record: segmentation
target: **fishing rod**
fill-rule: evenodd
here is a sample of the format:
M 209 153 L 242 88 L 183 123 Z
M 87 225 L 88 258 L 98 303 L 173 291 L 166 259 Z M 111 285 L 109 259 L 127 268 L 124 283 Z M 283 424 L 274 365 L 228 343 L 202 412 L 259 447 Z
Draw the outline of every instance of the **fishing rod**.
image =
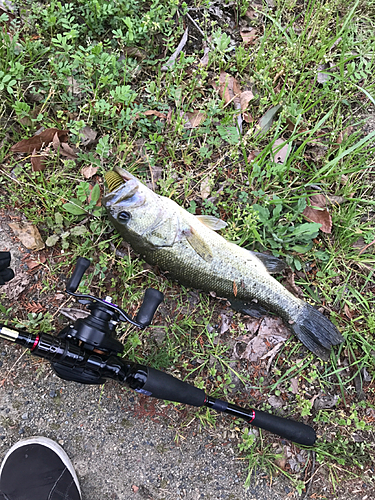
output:
M 88 384 L 102 384 L 107 379 L 113 379 L 144 395 L 198 407 L 207 407 L 245 420 L 250 425 L 264 429 L 296 443 L 309 446 L 316 442 L 316 434 L 313 428 L 303 423 L 273 415 L 256 409 L 246 409 L 205 394 L 203 390 L 156 369 L 120 358 L 124 345 L 113 336 L 119 322 L 128 322 L 141 329 L 150 325 L 157 309 L 164 297 L 160 291 L 151 288 L 147 289 L 141 306 L 135 320 L 119 307 L 111 302 L 110 296 L 102 299 L 89 295 L 75 293 L 84 274 L 90 264 L 90 260 L 79 257 L 72 275 L 66 286 L 66 292 L 74 297 L 91 312 L 87 317 L 78 319 L 74 324 L 66 327 L 56 336 L 43 333 L 34 334 L 26 331 L 8 327 L 0 323 L 0 338 L 4 339 L 30 349 L 31 354 L 48 360 L 57 375 L 63 379 Z

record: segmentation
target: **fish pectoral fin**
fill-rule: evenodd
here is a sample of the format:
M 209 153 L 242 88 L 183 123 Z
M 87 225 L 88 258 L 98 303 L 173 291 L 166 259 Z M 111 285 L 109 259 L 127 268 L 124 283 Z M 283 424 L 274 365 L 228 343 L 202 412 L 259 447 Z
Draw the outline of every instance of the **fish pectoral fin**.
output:
M 269 311 L 258 303 L 253 301 L 249 302 L 245 302 L 237 299 L 230 299 L 229 301 L 233 310 L 248 315 L 254 318 L 260 318 L 270 313 Z
M 195 217 L 203 224 L 210 229 L 213 230 L 217 231 L 226 227 L 227 225 L 228 224 L 224 221 L 220 219 L 213 216 L 207 215 L 196 215 Z
M 211 262 L 213 258 L 212 252 L 209 246 L 199 235 L 193 228 L 190 228 L 189 232 L 190 233 L 186 235 L 186 239 L 198 255 L 206 261 Z
M 147 240 L 149 242 L 156 247 L 170 247 L 175 243 L 178 229 L 178 221 L 174 218 L 167 218 L 169 219 L 163 220 L 151 229 L 148 233 L 143 235 Z
M 279 273 L 283 271 L 287 266 L 287 264 L 282 260 L 271 255 L 270 255 L 263 253 L 255 252 L 248 250 L 251 254 L 259 259 L 263 264 L 266 268 L 269 273 Z

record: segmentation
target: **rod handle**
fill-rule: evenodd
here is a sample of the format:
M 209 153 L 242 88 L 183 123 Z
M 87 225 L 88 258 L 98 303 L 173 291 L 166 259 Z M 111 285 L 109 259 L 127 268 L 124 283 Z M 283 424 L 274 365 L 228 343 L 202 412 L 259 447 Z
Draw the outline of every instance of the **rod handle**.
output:
M 248 422 L 257 427 L 264 429 L 296 443 L 308 446 L 312 446 L 317 439 L 316 434 L 313 428 L 303 423 L 277 416 L 258 410 L 254 410 L 254 419 Z
M 147 379 L 142 388 L 141 392 L 156 398 L 190 405 L 199 407 L 204 404 L 206 396 L 203 390 L 189 384 L 161 371 L 149 367 L 147 368 L 148 374 Z

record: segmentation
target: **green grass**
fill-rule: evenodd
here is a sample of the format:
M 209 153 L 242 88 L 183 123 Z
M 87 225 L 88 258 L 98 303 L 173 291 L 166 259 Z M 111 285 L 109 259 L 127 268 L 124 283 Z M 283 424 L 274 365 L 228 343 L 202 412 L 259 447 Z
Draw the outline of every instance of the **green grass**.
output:
M 368 428 L 375 401 L 371 383 L 364 381 L 364 368 L 372 380 L 375 374 L 374 255 L 375 240 L 374 161 L 375 130 L 364 127 L 371 107 L 375 104 L 375 2 L 275 0 L 273 8 L 265 2 L 256 19 L 244 18 L 252 4 L 243 0 L 223 10 L 234 21 L 256 28 L 258 35 L 253 45 L 244 47 L 238 29 L 211 15 L 205 2 L 191 1 L 180 6 L 172 2 L 78 0 L 70 4 L 24 2 L 21 19 L 1 15 L 0 72 L 0 205 L 20 211 L 38 227 L 48 245 L 40 302 L 46 301 L 62 274 L 68 274 L 77 255 L 89 257 L 93 262 L 80 290 L 102 296 L 109 293 L 114 301 L 134 315 L 147 285 L 162 290 L 167 300 L 151 329 L 144 333 L 124 326 L 119 333 L 128 357 L 169 371 L 219 397 L 275 412 L 267 398 L 274 396 L 282 398 L 281 412 L 317 427 L 320 438 L 314 449 L 320 472 L 339 488 L 339 476 L 360 477 L 369 482 L 368 469 L 374 466 L 373 432 Z M 294 338 L 289 340 L 275 358 L 267 375 L 246 363 L 231 360 L 235 338 L 243 334 L 245 318 L 236 313 L 226 334 L 218 335 L 222 315 L 228 312 L 226 302 L 187 290 L 154 271 L 130 250 L 124 248 L 96 200 L 104 188 L 103 173 L 117 163 L 147 181 L 160 172 L 156 192 L 174 199 L 191 213 L 216 215 L 229 223 L 222 236 L 250 249 L 269 250 L 287 260 L 305 299 L 325 309 L 346 339 L 326 363 L 305 352 Z M 70 145 L 76 145 L 78 160 L 70 160 L 49 149 L 45 172 L 32 172 L 29 155 L 12 154 L 10 147 L 20 140 L 31 137 L 40 127 L 66 129 L 70 134 Z M 239 451 L 249 462 L 249 480 L 254 480 L 257 470 L 286 474 L 300 493 L 308 484 L 308 475 L 279 467 L 275 461 L 284 450 L 276 436 L 248 437 L 245 430 Z M 252 89 L 255 96 L 248 107 L 254 123 L 244 123 L 241 135 L 235 125 L 237 112 L 231 103 L 226 104 L 213 87 L 223 70 L 235 77 L 242 89 Z M 332 234 L 325 234 L 302 216 L 310 195 L 319 193 L 341 198 L 329 207 L 332 218 Z M 189 42 L 170 70 L 160 70 L 175 49 L 184 31 L 184 21 L 190 28 Z M 33 327 L 50 328 L 40 316 L 32 317 L 21 307 L 10 318 Z M 312 401 L 322 392 L 340 397 L 337 405 L 329 410 L 316 410 Z M 290 148 L 285 163 L 274 163 L 271 148 L 280 137 Z M 184 112 L 204 111 L 206 119 L 196 128 L 184 128 Z M 280 106 L 268 128 L 258 134 L 256 124 L 272 106 Z M 84 148 L 79 131 L 87 124 L 97 132 L 96 142 Z M 189 418 L 197 417 L 202 425 L 215 425 L 215 415 L 191 410 Z M 203 54 L 201 35 L 211 39 L 208 66 L 198 64 Z M 98 168 L 96 177 L 84 179 L 81 168 L 90 165 Z M 354 411 L 359 380 L 366 397 Z M 144 113 L 151 110 L 168 115 L 168 121 Z M 238 392 L 233 392 L 234 374 L 242 381 Z M 350 125 L 353 129 L 339 144 L 338 138 Z M 97 186 L 94 201 L 89 201 L 90 187 Z M 10 319 L 6 304 L 1 306 L 1 314 Z M 326 83 L 318 83 L 317 77 L 326 72 Z M 163 331 L 162 341 L 152 333 Z M 243 428 L 243 423 L 227 424 Z M 292 389 L 297 379 L 298 391 Z

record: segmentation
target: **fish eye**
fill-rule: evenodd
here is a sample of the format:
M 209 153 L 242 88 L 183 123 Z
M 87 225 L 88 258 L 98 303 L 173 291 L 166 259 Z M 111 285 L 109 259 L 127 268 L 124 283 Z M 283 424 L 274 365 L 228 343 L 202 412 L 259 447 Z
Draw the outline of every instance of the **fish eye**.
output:
M 118 216 L 118 219 L 125 222 L 129 221 L 130 217 L 131 219 L 131 214 L 129 212 L 125 211 L 121 212 L 120 212 Z

